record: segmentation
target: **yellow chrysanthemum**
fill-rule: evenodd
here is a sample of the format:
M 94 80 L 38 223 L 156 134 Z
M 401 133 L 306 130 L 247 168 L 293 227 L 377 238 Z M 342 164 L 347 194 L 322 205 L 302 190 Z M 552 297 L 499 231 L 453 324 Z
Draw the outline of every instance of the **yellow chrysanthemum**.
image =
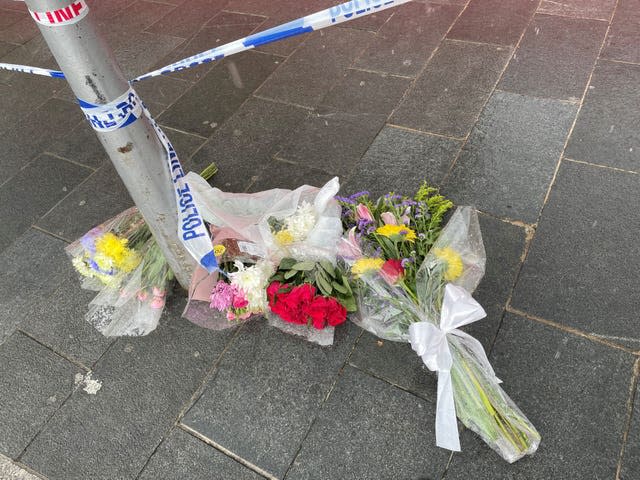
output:
M 225 246 L 220 244 L 221 245 L 215 245 L 213 249 L 215 257 L 221 257 L 226 251 L 226 250 Z
M 445 247 L 443 248 L 434 248 L 433 251 L 434 255 L 446 263 L 445 280 L 450 282 L 455 280 L 461 276 L 463 272 L 463 262 L 459 253 L 450 247 Z
M 380 258 L 362 258 L 357 260 L 351 268 L 352 273 L 357 277 L 364 275 L 371 272 L 376 272 L 380 270 L 384 263 L 384 260 Z
M 275 239 L 278 244 L 282 246 L 288 245 L 294 242 L 295 238 L 291 232 L 285 229 L 281 230 L 275 234 Z
M 112 266 L 125 272 L 129 272 L 136 268 L 140 262 L 140 256 L 135 252 L 127 247 L 128 240 L 121 238 L 110 232 L 108 232 L 97 239 L 95 243 L 96 251 L 95 261 L 101 269 L 107 270 Z
M 411 242 L 415 241 L 416 237 L 416 233 L 410 228 L 404 225 L 398 225 L 386 224 L 376 229 L 376 233 L 383 236 L 389 237 L 393 239 L 398 239 L 405 240 Z

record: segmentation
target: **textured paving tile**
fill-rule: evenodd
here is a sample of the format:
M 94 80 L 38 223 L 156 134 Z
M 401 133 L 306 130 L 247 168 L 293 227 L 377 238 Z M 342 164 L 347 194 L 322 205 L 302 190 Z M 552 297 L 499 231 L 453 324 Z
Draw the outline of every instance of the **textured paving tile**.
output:
M 440 478 L 447 464 L 450 452 L 436 447 L 434 430 L 435 406 L 410 394 L 352 368 L 347 368 L 324 406 L 291 469 L 286 478 L 300 480 L 339 478 L 371 478 L 372 471 L 379 480 L 427 478 Z
M 336 339 L 333 347 L 320 347 L 295 336 L 285 334 L 261 321 L 254 321 L 246 326 L 224 357 L 216 374 L 201 397 L 183 419 L 183 423 L 257 466 L 279 477 L 285 473 L 308 429 L 312 423 L 334 379 L 350 351 L 358 329 L 349 323 L 336 330 Z M 238 385 L 239 391 L 243 392 L 242 401 L 238 401 L 237 390 L 228 388 L 230 384 Z
M 259 480 L 263 478 L 224 454 L 180 429 L 175 429 L 163 442 L 154 454 L 142 473 L 139 480 L 174 480 L 178 478 L 200 480 L 222 479 L 245 480 Z
M 160 117 L 160 122 L 180 130 L 206 136 L 210 136 L 212 132 L 211 124 L 221 124 L 234 113 L 251 94 L 276 68 L 279 57 L 255 52 L 245 52 L 224 61 L 221 65 L 210 72 L 192 88 L 188 91 L 171 107 Z
M 373 37 L 371 33 L 350 29 L 330 28 L 311 35 L 300 48 L 286 60 L 256 93 L 261 96 L 303 106 L 314 107 L 320 102 L 331 88 L 335 81 L 355 59 Z
M 459 204 L 472 204 L 482 210 L 502 217 L 520 220 L 531 223 L 536 221 L 563 147 L 567 133 L 573 121 L 577 106 L 553 100 L 540 99 L 503 92 L 495 92 L 489 101 L 452 172 L 445 182 L 445 192 Z
M 72 358 L 90 368 L 114 341 L 114 339 L 105 337 L 86 321 L 84 317 L 87 312 L 89 303 L 95 297 L 96 292 L 81 290 L 75 272 L 65 278 L 60 278 L 56 284 L 57 290 L 50 295 L 39 299 L 32 306 L 20 326 L 21 330 L 59 353 Z
M 335 175 L 313 167 L 297 165 L 292 165 L 275 159 L 264 165 L 261 173 L 257 177 L 256 181 L 249 188 L 248 192 L 254 192 L 277 188 L 295 189 L 304 184 L 320 187 L 333 178 Z
M 587 95 L 568 144 L 565 155 L 570 158 L 636 171 L 640 171 L 640 132 L 637 127 L 640 122 L 640 111 L 636 106 L 640 100 L 640 90 L 636 88 L 640 81 L 640 65 L 633 65 L 599 61 L 594 73 Z
M 134 478 L 142 468 L 193 393 L 201 383 L 207 371 L 229 340 L 234 331 L 216 332 L 202 329 L 179 317 L 185 302 L 173 300 L 169 312 L 165 314 L 159 328 L 147 336 L 123 339 L 117 342 L 98 363 L 92 373 L 92 379 L 102 382 L 102 388 L 93 396 L 79 389 L 52 418 L 45 428 L 29 447 L 21 461 L 53 480 Z
M 577 19 L 556 16 L 536 15 L 529 26 L 502 79 L 498 88 L 508 91 L 542 97 L 572 100 L 580 100 L 592 70 L 607 28 L 607 23 L 602 21 Z
M 417 75 L 425 65 L 429 57 L 438 45 L 460 11 L 460 6 L 415 3 L 411 2 L 397 7 L 393 16 L 378 32 L 376 37 L 356 62 L 355 66 L 369 70 L 411 76 Z
M 308 111 L 297 107 L 255 98 L 251 98 L 225 123 L 214 131 L 213 135 L 185 166 L 194 171 L 203 170 L 212 160 L 218 165 L 219 171 L 210 183 L 226 191 L 244 191 L 252 181 L 252 176 L 258 175 L 269 162 L 271 156 L 279 150 L 281 145 L 296 127 L 306 118 Z
M 225 6 L 228 0 L 190 0 L 179 5 L 169 12 L 162 18 L 146 29 L 149 32 L 160 34 L 168 34 L 184 38 L 190 38 Z
M 67 159 L 95 169 L 109 161 L 108 156 L 98 138 L 95 132 L 87 121 L 81 121 L 78 125 L 64 133 L 45 145 L 46 151 Z
M 343 191 L 349 194 L 364 190 L 369 191 L 372 196 L 376 197 L 392 191 L 405 194 L 414 193 L 424 180 L 433 185 L 439 185 L 459 151 L 460 142 L 451 139 L 385 126 L 375 139 L 349 176 Z
M 507 45 L 515 45 L 526 27 L 538 4 L 538 0 L 471 0 L 462 14 L 449 33 L 447 37 L 456 39 Z
M 617 6 L 616 12 L 602 53 L 602 57 L 631 62 L 640 63 L 640 0 L 619 0 Z
M 325 97 L 320 105 L 333 108 L 344 112 L 355 113 L 376 113 L 389 115 L 394 108 L 402 98 L 410 83 L 410 79 L 395 76 L 348 69 L 339 81 Z
M 640 194 L 640 176 L 576 163 L 563 161 L 517 285 L 512 303 L 518 309 L 576 328 L 624 343 L 623 339 L 628 337 L 629 346 L 640 349 L 637 312 L 640 307 L 640 285 L 636 280 L 636 267 L 640 258 L 640 246 L 633 239 L 633 232 L 640 228 L 640 214 L 636 204 L 630 201 Z
M 95 172 L 38 222 L 38 226 L 67 240 L 72 241 L 79 237 L 95 226 L 105 221 L 133 205 L 128 193 L 112 165 L 108 161 Z
M 6 28 L 0 29 L 0 41 L 3 41 L 18 44 L 24 44 L 38 35 L 39 35 L 39 31 L 36 22 L 25 12 L 20 20 L 14 22 Z
M 14 50 L 19 47 L 17 45 L 5 42 L 0 42 L 0 59 L 8 53 Z
M 24 18 L 25 12 L 14 11 L 10 10 L 6 10 L 3 8 L 0 12 L 0 29 L 5 29 L 11 26 L 19 21 Z
M 178 37 L 167 35 L 162 35 L 145 32 L 135 32 L 124 36 L 121 40 L 122 43 L 115 43 L 111 45 L 117 61 L 125 77 L 129 79 L 148 72 L 152 70 L 157 63 L 185 41 Z
M 349 174 L 353 167 L 360 159 L 385 123 L 386 115 L 374 114 L 354 114 L 324 109 L 318 112 L 310 113 L 306 119 L 292 135 L 290 140 L 278 154 L 278 158 L 303 165 L 318 167 L 326 171 L 344 176 Z
M 624 480 L 631 480 L 640 474 L 640 388 L 637 388 L 635 394 L 635 403 L 633 413 L 631 426 L 626 443 L 620 478 Z
M 455 455 L 445 478 L 449 480 L 475 478 L 485 480 L 500 478 L 523 480 L 546 480 L 552 478 L 614 478 L 626 416 L 626 403 L 633 358 L 627 354 L 516 316 L 507 316 L 498 338 L 491 360 L 496 373 L 503 381 L 503 388 L 540 432 L 543 439 L 536 454 L 510 465 L 502 460 L 472 432 L 466 430 L 462 437 L 462 453 Z
M 616 2 L 615 0 L 564 0 L 560 1 L 546 0 L 542 1 L 537 11 L 540 13 L 592 19 L 609 20 Z
M 511 49 L 497 46 L 473 44 L 464 42 L 444 41 L 426 68 L 391 118 L 391 123 L 409 127 L 419 130 L 457 137 L 464 137 L 470 131 L 500 76 L 511 54 Z
M 0 188 L 0 220 L 2 227 L 0 234 L 0 250 L 4 249 L 27 230 L 35 222 L 52 208 L 61 200 L 78 184 L 91 174 L 90 170 L 58 158 L 47 155 L 41 155 L 19 172 Z
M 385 9 L 358 19 L 339 24 L 341 28 L 351 28 L 365 30 L 373 32 L 377 32 L 396 12 L 396 8 Z M 332 6 L 338 4 L 335 1 Z
M 0 374 L 0 415 L 3 419 L 0 423 L 0 452 L 14 458 L 18 456 L 72 391 L 74 387 L 74 376 L 81 371 L 70 363 L 21 333 L 15 333 L 0 346 L 0 364 L 3 368 Z
M 165 76 L 153 77 L 137 84 L 135 88 L 138 93 L 145 103 L 150 101 L 165 106 L 170 106 L 192 85 L 186 81 L 170 75 Z

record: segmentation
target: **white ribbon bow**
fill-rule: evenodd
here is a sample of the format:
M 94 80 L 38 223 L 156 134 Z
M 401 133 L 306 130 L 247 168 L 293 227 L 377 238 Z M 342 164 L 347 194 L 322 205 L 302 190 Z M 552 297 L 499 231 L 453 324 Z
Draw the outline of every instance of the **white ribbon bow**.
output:
M 422 359 L 429 370 L 438 372 L 437 407 L 436 412 L 436 443 L 440 447 L 455 451 L 460 451 L 460 443 L 458 433 L 453 389 L 450 370 L 453 362 L 447 335 L 456 335 L 465 343 L 465 347 L 472 350 L 478 360 L 493 373 L 483 348 L 479 341 L 457 328 L 472 323 L 485 317 L 486 313 L 482 307 L 464 288 L 450 284 L 446 284 L 441 311 L 439 327 L 430 322 L 417 322 L 410 325 L 409 330 L 409 335 L 411 346 Z

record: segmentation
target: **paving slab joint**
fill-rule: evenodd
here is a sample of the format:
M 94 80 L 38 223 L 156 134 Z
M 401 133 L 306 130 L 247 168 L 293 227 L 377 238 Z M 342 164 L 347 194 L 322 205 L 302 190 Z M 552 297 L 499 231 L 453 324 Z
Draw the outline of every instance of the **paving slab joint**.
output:
M 616 480 L 622 480 L 620 476 L 623 464 L 625 448 L 629 435 L 633 418 L 635 398 L 636 397 L 640 375 L 640 357 L 635 362 L 632 376 L 629 388 L 629 394 L 627 404 L 627 420 L 622 438 L 622 443 L 617 466 L 616 473 Z M 640 414 L 640 412 L 635 412 L 636 416 Z

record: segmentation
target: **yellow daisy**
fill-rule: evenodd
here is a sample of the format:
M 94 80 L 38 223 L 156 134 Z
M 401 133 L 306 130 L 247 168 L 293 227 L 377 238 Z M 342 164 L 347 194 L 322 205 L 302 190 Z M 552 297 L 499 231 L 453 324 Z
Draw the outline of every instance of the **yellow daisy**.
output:
M 462 275 L 463 271 L 463 262 L 459 253 L 450 247 L 445 247 L 443 248 L 434 248 L 433 251 L 434 255 L 446 263 L 445 280 L 449 282 L 454 281 Z
M 377 234 L 397 240 L 399 239 L 403 241 L 405 240 L 411 242 L 415 241 L 417 237 L 415 232 L 410 228 L 404 225 L 397 225 L 387 224 L 376 229 Z
M 357 277 L 364 275 L 371 272 L 376 272 L 380 270 L 384 264 L 384 260 L 380 258 L 362 258 L 357 260 L 351 268 L 352 273 Z

